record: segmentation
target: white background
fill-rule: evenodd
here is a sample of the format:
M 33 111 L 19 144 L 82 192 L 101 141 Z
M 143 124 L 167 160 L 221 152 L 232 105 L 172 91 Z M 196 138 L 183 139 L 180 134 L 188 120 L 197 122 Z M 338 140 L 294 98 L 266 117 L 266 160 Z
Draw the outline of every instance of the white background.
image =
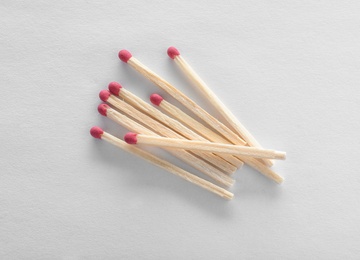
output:
M 2 0 L 0 4 L 0 82 L 1 86 L 0 105 L 0 259 L 360 259 L 360 223 L 359 120 L 360 102 L 360 1 L 90 1 L 24 1 Z M 217 115 L 189 84 L 174 63 L 166 54 L 166 48 L 175 45 L 187 60 L 264 147 L 287 151 L 288 160 L 276 162 L 274 169 L 286 179 L 283 185 L 277 185 L 250 168 L 244 167 L 235 174 L 234 199 L 228 202 L 89 135 L 90 126 L 98 125 L 120 138 L 127 131 L 97 113 L 98 93 L 111 81 L 119 81 L 129 90 L 145 99 L 155 91 L 169 97 L 116 58 L 118 51 L 124 48 L 213 113 Z

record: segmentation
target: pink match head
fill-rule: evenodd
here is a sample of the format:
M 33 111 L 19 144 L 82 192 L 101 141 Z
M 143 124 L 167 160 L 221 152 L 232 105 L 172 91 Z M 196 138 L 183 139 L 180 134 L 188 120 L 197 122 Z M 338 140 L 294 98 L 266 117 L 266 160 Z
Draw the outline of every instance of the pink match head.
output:
M 108 109 L 111 107 L 104 103 L 101 104 L 99 104 L 98 107 L 98 111 L 101 115 L 106 116 L 107 116 L 107 109 Z
M 108 86 L 109 91 L 114 95 L 118 96 L 122 87 L 120 84 L 121 83 L 115 82 L 110 82 Z
M 154 93 L 156 94 L 152 94 L 150 97 L 150 99 L 151 103 L 157 106 L 159 106 L 163 99 L 163 97 L 158 94 Z
M 125 134 L 124 139 L 125 142 L 129 144 L 136 144 L 137 142 L 137 134 L 132 132 L 127 132 L 129 133 Z
M 95 138 L 101 139 L 101 137 L 104 132 L 100 127 L 95 126 L 90 129 L 90 134 Z
M 108 90 L 102 90 L 99 94 L 100 99 L 105 102 L 107 101 L 111 94 Z
M 173 59 L 177 56 L 181 54 L 180 53 L 175 47 L 172 46 L 168 48 L 167 53 L 170 58 Z
M 124 62 L 127 63 L 128 61 L 132 56 L 132 55 L 129 51 L 125 50 L 121 50 L 118 54 L 119 59 Z

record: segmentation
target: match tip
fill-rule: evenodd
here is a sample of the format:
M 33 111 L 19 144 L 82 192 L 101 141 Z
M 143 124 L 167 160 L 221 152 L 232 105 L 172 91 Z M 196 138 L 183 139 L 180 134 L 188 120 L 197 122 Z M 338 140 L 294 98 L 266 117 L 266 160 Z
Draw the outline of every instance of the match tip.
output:
M 125 134 L 124 139 L 125 142 L 129 144 L 136 144 L 137 142 L 137 134 L 132 132 L 127 132 L 129 133 Z
M 101 139 L 101 137 L 104 132 L 100 127 L 96 126 L 92 127 L 90 130 L 90 134 L 95 138 Z
M 124 62 L 127 63 L 128 61 L 132 56 L 132 55 L 129 51 L 125 50 L 121 50 L 118 54 L 119 59 Z
M 106 104 L 102 103 L 103 104 L 99 104 L 98 107 L 98 111 L 101 115 L 106 116 L 107 116 L 107 109 L 111 108 Z
M 116 82 L 110 82 L 108 86 L 109 91 L 113 94 L 117 96 L 118 96 L 122 87 L 120 83 Z
M 108 90 L 102 90 L 99 94 L 100 99 L 105 102 L 107 101 L 111 94 Z
M 150 99 L 151 103 L 157 106 L 159 106 L 163 99 L 163 97 L 158 94 L 152 94 L 150 97 Z
M 173 59 L 177 56 L 181 54 L 180 53 L 175 47 L 172 46 L 168 48 L 167 53 L 170 58 Z

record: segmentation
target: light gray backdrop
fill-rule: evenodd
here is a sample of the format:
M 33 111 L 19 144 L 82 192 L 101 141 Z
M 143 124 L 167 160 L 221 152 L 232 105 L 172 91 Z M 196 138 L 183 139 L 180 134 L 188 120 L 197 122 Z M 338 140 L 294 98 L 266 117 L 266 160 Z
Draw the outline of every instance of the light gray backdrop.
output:
M 1 86 L 0 107 L 0 259 L 360 259 L 360 217 L 359 127 L 360 96 L 360 1 L 78 1 L 24 1 L 2 0 L 0 4 L 0 82 Z M 165 51 L 171 45 L 176 46 L 222 100 L 265 147 L 288 151 L 288 160 L 275 164 L 274 169 L 287 179 L 280 187 L 246 166 L 236 173 L 235 198 L 230 203 L 89 135 L 90 127 L 97 124 L 120 138 L 126 131 L 97 113 L 98 93 L 111 81 L 119 81 L 129 90 L 147 100 L 150 93 L 161 91 L 118 60 L 117 53 L 122 48 L 128 49 L 139 59 L 216 115 L 209 105 L 187 82 Z

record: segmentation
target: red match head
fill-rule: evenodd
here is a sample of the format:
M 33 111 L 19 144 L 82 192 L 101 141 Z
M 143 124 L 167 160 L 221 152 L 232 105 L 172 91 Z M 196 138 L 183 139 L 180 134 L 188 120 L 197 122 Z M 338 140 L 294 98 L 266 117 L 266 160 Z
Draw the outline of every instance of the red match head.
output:
M 157 106 L 159 106 L 163 99 L 163 97 L 158 94 L 154 93 L 156 94 L 152 94 L 150 97 L 150 99 L 151 103 Z
M 101 137 L 104 132 L 100 127 L 95 126 L 90 129 L 90 134 L 95 138 L 101 139 Z
M 110 82 L 108 86 L 109 91 L 114 95 L 118 96 L 122 87 L 120 84 L 121 83 L 115 82 Z
M 106 116 L 107 116 L 107 109 L 108 109 L 111 107 L 104 103 L 101 104 L 99 104 L 98 107 L 98 111 L 101 115 Z
M 121 50 L 118 54 L 119 59 L 124 62 L 127 63 L 128 61 L 132 56 L 132 55 L 129 51 L 125 50 Z
M 132 132 L 127 132 L 129 133 L 125 134 L 124 139 L 125 142 L 129 144 L 136 144 L 137 142 L 137 134 Z
M 110 96 L 112 94 L 107 90 L 102 90 L 99 94 L 100 99 L 104 102 L 106 102 Z
M 168 48 L 167 53 L 170 58 L 173 59 L 177 56 L 181 54 L 180 53 L 175 47 L 172 46 Z

